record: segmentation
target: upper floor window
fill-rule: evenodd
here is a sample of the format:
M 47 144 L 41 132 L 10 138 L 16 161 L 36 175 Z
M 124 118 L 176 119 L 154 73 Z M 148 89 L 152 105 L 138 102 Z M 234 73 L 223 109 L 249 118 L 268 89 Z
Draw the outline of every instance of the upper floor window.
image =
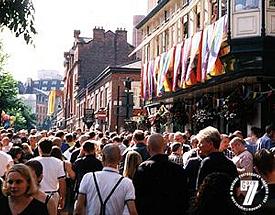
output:
M 269 7 L 275 7 L 275 0 L 269 0 Z
M 44 82 L 41 84 L 46 85 L 48 84 L 48 81 L 42 81 Z
M 234 3 L 235 9 L 235 11 L 239 11 L 248 10 L 255 9 L 259 8 L 259 0 L 235 0 L 235 5 Z

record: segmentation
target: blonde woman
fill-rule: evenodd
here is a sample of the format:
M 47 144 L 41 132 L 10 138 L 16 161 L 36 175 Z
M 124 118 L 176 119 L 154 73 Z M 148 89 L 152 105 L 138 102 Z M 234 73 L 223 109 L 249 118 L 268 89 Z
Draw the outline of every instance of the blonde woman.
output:
M 16 164 L 9 169 L 6 175 L 6 178 L 4 182 L 2 190 L 5 197 L 1 198 L 0 202 L 1 214 L 10 215 L 26 215 L 24 214 L 33 215 L 48 215 L 47 205 L 44 203 L 38 200 L 33 197 L 37 192 L 38 190 L 37 186 L 30 169 L 26 165 L 22 164 Z
M 142 157 L 141 156 L 138 152 L 134 151 L 129 151 L 126 156 L 125 163 L 124 162 L 124 167 L 123 176 L 127 177 L 131 179 L 132 179 L 134 175 L 137 168 L 142 161 Z

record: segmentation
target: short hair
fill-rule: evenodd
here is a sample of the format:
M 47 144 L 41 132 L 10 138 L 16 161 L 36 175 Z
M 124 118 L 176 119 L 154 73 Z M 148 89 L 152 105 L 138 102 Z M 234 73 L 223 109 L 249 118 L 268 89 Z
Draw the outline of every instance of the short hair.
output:
M 133 134 L 133 139 L 137 141 L 143 141 L 145 138 L 144 132 L 141 130 L 135 130 Z
M 88 140 L 84 142 L 82 146 L 83 150 L 86 152 L 90 153 L 94 151 L 95 151 L 95 145 L 98 144 L 94 141 Z
M 61 150 L 60 147 L 56 146 L 53 146 L 51 151 L 50 154 L 51 156 L 61 160 L 63 160 L 63 155 Z
M 205 128 L 201 130 L 200 130 L 197 136 L 197 137 L 199 141 L 203 140 L 207 140 L 213 143 L 213 145 L 215 149 L 219 149 L 220 144 L 221 140 L 221 136 L 218 130 L 215 128 L 211 126 L 209 126 Z
M 242 143 L 240 144 L 245 145 L 245 142 L 242 138 L 238 137 L 234 137 L 232 140 L 231 139 L 229 144 L 233 144 L 237 142 Z
M 92 131 L 88 133 L 90 139 L 94 138 L 96 136 L 96 132 L 94 131 Z
M 257 169 L 259 173 L 266 176 L 268 173 L 272 172 L 275 168 L 275 161 L 274 154 L 266 149 L 262 149 L 258 151 L 254 154 L 254 164 Z
M 31 172 L 30 168 L 24 164 L 15 164 L 7 171 L 6 178 L 3 184 L 3 188 L 2 189 L 3 193 L 5 196 L 9 196 L 10 195 L 10 191 L 8 187 L 8 175 L 13 172 L 17 172 L 18 173 L 26 180 L 28 184 L 27 188 L 26 193 L 28 196 L 31 196 L 36 193 L 38 189 L 35 181 Z
M 115 142 L 121 142 L 121 138 L 122 137 L 116 136 L 112 138 L 112 141 Z
M 23 154 L 23 152 L 22 148 L 21 148 L 18 146 L 15 146 L 11 147 L 8 153 L 9 154 L 10 154 L 13 159 L 16 158 L 17 155 L 19 154 Z
M 68 142 L 72 142 L 74 140 L 73 135 L 74 134 L 69 133 L 65 135 L 65 140 Z
M 105 145 L 102 151 L 103 156 L 102 159 L 104 163 L 111 164 L 117 164 L 119 163 L 121 159 L 121 155 L 119 147 L 115 144 L 111 144 L 113 143 Z
M 273 124 L 269 124 L 271 125 L 267 125 L 265 129 L 267 131 L 265 132 L 269 134 L 271 131 L 275 131 L 275 125 Z
M 55 135 L 55 136 L 60 138 L 66 134 L 62 131 L 57 131 Z
M 56 146 L 61 147 L 62 143 L 62 139 L 59 137 L 54 137 L 51 139 L 53 146 Z
M 48 138 L 44 137 L 46 138 L 42 138 L 38 143 L 38 145 L 40 149 L 43 154 L 50 154 L 52 149 L 53 143 L 52 145 L 52 141 Z
M 174 152 L 175 152 L 181 147 L 181 143 L 177 142 L 175 142 L 169 147 L 171 147 L 171 151 Z
M 97 134 L 98 138 L 101 138 L 99 139 L 103 138 L 104 134 L 103 136 L 103 132 L 98 132 Z
M 34 170 L 36 176 L 39 177 L 43 174 L 43 166 L 39 161 L 35 160 L 30 160 L 26 162 L 25 165 L 26 165 L 32 169 L 33 170 Z

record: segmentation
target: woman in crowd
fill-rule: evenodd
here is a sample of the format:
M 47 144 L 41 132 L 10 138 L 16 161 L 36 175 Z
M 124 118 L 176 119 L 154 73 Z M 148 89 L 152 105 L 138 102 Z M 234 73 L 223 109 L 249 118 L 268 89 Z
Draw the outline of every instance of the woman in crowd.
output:
M 137 168 L 142 161 L 142 157 L 141 156 L 138 152 L 134 151 L 129 151 L 126 156 L 125 163 L 124 162 L 124 167 L 123 176 L 127 177 L 131 179 L 132 179 L 135 173 Z
M 38 189 L 43 178 L 43 167 L 41 163 L 39 161 L 35 160 L 30 160 L 25 163 L 31 170 L 33 176 L 38 187 Z M 49 215 L 56 215 L 57 213 L 57 209 L 54 201 L 51 197 L 51 195 L 47 195 L 43 192 L 39 190 L 38 191 L 38 192 L 33 195 L 33 197 L 42 202 L 46 204 L 47 206 L 48 211 Z
M 6 174 L 6 178 L 4 182 L 2 190 L 5 197 L 1 198 L 0 204 L 1 214 L 10 215 L 38 215 L 36 214 L 43 215 L 48 215 L 47 205 L 32 196 L 37 192 L 38 189 L 30 169 L 26 165 L 22 164 L 16 164 L 10 168 Z

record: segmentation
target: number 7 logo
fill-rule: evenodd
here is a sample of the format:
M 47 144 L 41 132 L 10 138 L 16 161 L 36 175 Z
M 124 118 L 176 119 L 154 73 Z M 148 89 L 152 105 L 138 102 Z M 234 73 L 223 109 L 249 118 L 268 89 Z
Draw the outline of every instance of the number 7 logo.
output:
M 240 190 L 243 191 L 247 191 L 245 197 L 243 204 L 247 206 L 252 205 L 252 203 L 256 194 L 258 186 L 259 186 L 259 182 L 256 180 L 241 180 L 241 185 Z

